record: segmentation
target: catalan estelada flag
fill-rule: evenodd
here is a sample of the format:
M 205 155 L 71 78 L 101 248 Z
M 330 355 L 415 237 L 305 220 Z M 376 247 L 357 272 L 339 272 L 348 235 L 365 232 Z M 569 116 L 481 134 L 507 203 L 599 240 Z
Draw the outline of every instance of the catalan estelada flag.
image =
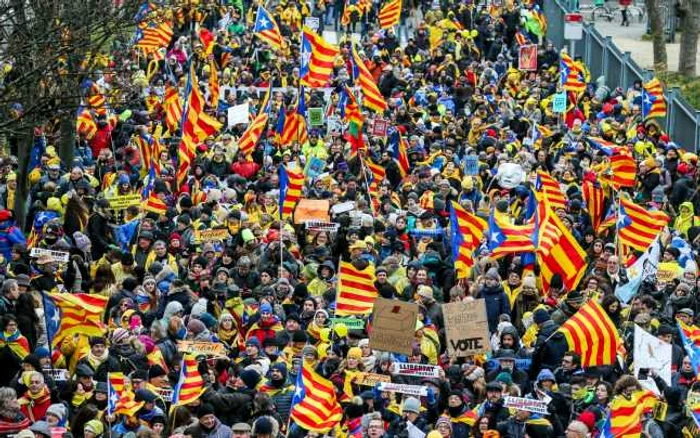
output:
M 592 227 L 597 232 L 599 226 L 600 226 L 603 214 L 605 199 L 604 191 L 598 182 L 593 182 L 589 180 L 584 180 L 582 187 L 582 196 L 591 220 Z
M 667 114 L 667 107 L 663 87 L 658 78 L 654 78 L 643 85 L 642 100 L 642 114 L 644 118 L 665 117 Z
M 26 337 L 21 334 L 19 329 L 10 335 L 3 331 L 0 331 L 0 349 L 7 347 L 18 357 L 22 360 L 28 355 L 30 354 L 30 346 L 28 341 Z
M 450 227 L 452 258 L 458 278 L 467 278 L 474 263 L 473 254 L 480 244 L 485 232 L 487 225 L 486 221 L 466 211 L 457 203 L 452 200 L 450 215 Z
M 582 73 L 571 57 L 565 53 L 562 53 L 560 59 L 560 83 L 564 89 L 564 90 L 578 93 L 585 91 L 586 85 Z
M 304 27 L 302 34 L 301 50 L 302 58 L 300 73 L 302 84 L 311 87 L 324 87 L 330 80 L 334 65 L 335 58 L 339 55 L 340 51 L 338 47 L 325 41 L 322 37 L 315 33 L 309 27 Z
M 583 368 L 595 366 L 610 365 L 614 363 L 621 340 L 613 322 L 596 300 L 590 300 L 577 311 L 578 312 L 566 321 L 558 330 L 564 334 L 570 348 L 581 356 L 581 364 Z
M 544 199 L 548 202 L 551 208 L 555 210 L 560 209 L 566 209 L 567 202 L 558 182 L 548 173 L 538 169 L 535 182 L 535 190 L 541 194 Z
M 410 163 L 407 154 L 408 146 L 407 142 L 403 137 L 398 129 L 392 126 L 388 131 L 387 150 L 391 152 L 391 157 L 398 166 L 401 176 L 404 177 L 409 173 L 410 167 Z
M 700 372 L 700 328 L 694 325 L 687 325 L 681 321 L 677 320 L 678 327 L 679 329 L 681 342 L 688 356 L 691 360 L 691 364 L 696 375 Z
M 179 380 L 173 391 L 172 402 L 172 406 L 182 406 L 191 403 L 199 398 L 205 389 L 203 380 L 198 369 L 198 364 L 194 354 L 186 353 L 183 359 Z
M 257 36 L 275 50 L 279 50 L 283 44 L 283 40 L 278 26 L 271 14 L 261 5 L 259 5 L 256 16 L 254 32 Z
M 666 214 L 660 211 L 651 211 L 636 204 L 625 196 L 623 194 L 620 199 L 616 225 L 620 244 L 624 247 L 628 247 L 641 251 L 646 251 L 662 230 L 668 223 L 670 219 Z
M 296 386 L 290 412 L 290 419 L 305 430 L 321 433 L 326 433 L 335 427 L 341 420 L 343 416 L 343 411 L 336 398 L 335 386 L 331 382 L 314 371 L 313 365 L 303 360 L 301 369 L 297 377 Z
M 489 218 L 488 224 L 487 241 L 487 246 L 491 253 L 491 258 L 499 258 L 508 254 L 524 252 L 535 252 L 535 246 L 533 242 L 533 236 L 536 230 L 534 222 L 523 225 L 516 225 L 512 224 L 505 218 L 503 213 L 493 211 Z
M 629 148 L 624 147 L 620 151 L 609 158 L 610 164 L 609 170 L 610 170 L 609 180 L 613 187 L 618 190 L 623 187 L 635 187 L 637 167 L 636 162 Z
M 377 113 L 383 113 L 387 108 L 387 103 L 379 90 L 376 82 L 373 78 L 364 62 L 360 57 L 356 49 L 354 43 L 352 46 L 352 58 L 351 62 L 352 70 L 352 76 L 356 84 L 360 86 L 364 98 L 362 102 L 364 106 Z
M 145 29 L 136 31 L 138 40 L 135 45 L 136 47 L 141 49 L 146 54 L 156 51 L 161 48 L 165 48 L 169 45 L 173 35 L 172 25 L 167 22 L 162 22 L 158 24 L 153 24 Z
M 617 153 L 620 152 L 621 146 L 599 137 L 594 137 L 590 136 L 585 139 L 592 148 L 602 152 L 608 157 L 612 156 Z
M 164 201 L 157 197 L 155 193 L 151 192 L 148 197 L 145 205 L 144 206 L 144 211 L 152 212 L 159 215 L 163 215 L 167 214 L 167 206 Z
M 647 390 L 643 390 L 633 393 L 629 398 L 622 395 L 618 395 L 613 398 L 609 404 L 609 412 L 601 433 L 600 437 L 623 438 L 641 438 L 642 434 L 642 425 L 643 415 L 652 411 L 657 401 L 653 393 Z
M 280 220 L 285 220 L 291 217 L 293 213 L 297 203 L 301 199 L 305 178 L 303 173 L 291 171 L 284 166 L 280 166 L 280 177 L 279 181 L 280 187 L 279 204 Z
M 269 112 L 271 107 L 270 100 L 271 87 L 269 87 L 267 91 L 259 112 L 238 140 L 239 151 L 246 156 L 250 156 L 254 150 L 262 133 L 266 126 L 269 118 Z
M 383 6 L 378 15 L 379 24 L 382 29 L 387 29 L 399 24 L 402 8 L 402 0 L 391 0 Z
M 102 320 L 103 315 L 109 297 L 99 295 L 58 293 L 42 293 L 47 326 L 47 337 L 55 348 L 65 336 L 72 336 L 78 333 L 89 336 L 103 336 L 106 328 Z
M 180 122 L 182 118 L 183 110 L 182 100 L 179 95 L 177 88 L 167 85 L 165 89 L 164 101 L 165 113 L 165 122 L 171 134 L 174 134 L 180 127 Z
M 293 112 L 285 116 L 285 120 L 281 134 L 281 145 L 288 145 L 296 141 L 301 145 L 304 145 L 308 140 L 308 133 L 305 116 L 306 116 L 306 106 L 303 86 L 297 99 L 297 103 Z
M 374 266 L 370 264 L 363 270 L 357 269 L 352 263 L 341 261 L 339 268 L 339 291 L 336 302 L 336 315 L 342 316 L 357 315 L 368 315 L 372 312 L 375 301 L 377 297 L 377 291 L 374 285 L 375 277 L 375 271 Z
M 151 135 L 145 134 L 141 134 L 133 138 L 139 150 L 141 156 L 142 170 L 141 174 L 143 175 L 152 168 L 155 176 L 160 176 L 160 162 L 159 158 L 160 154 L 163 149 L 159 141 Z
M 118 403 L 126 387 L 126 382 L 124 374 L 121 372 L 108 372 L 107 390 L 108 400 L 107 410 L 108 414 L 112 414 L 115 412 Z
M 76 128 L 77 133 L 84 136 L 88 140 L 92 139 L 97 132 L 97 126 L 91 113 L 88 109 L 82 107 L 79 108 L 77 113 Z

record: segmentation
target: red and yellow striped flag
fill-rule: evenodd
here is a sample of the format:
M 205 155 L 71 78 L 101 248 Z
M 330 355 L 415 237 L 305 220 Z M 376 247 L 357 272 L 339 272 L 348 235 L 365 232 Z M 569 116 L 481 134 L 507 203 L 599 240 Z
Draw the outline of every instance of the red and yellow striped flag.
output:
M 165 202 L 156 196 L 156 195 L 152 190 L 144 206 L 144 210 L 150 212 L 160 215 L 165 215 L 167 212 L 167 206 Z
M 198 364 L 195 355 L 189 353 L 184 356 L 181 369 L 179 380 L 173 391 L 172 402 L 172 406 L 182 406 L 193 402 L 199 398 L 204 391 L 204 382 L 198 369 Z
M 541 170 L 538 170 L 535 185 L 535 189 L 542 194 L 544 199 L 550 204 L 551 208 L 555 210 L 560 209 L 566 209 L 566 198 L 561 190 L 560 185 L 551 175 Z
M 647 107 L 643 111 L 645 117 L 665 117 L 667 114 L 667 107 L 662 83 L 660 82 L 658 78 L 655 77 L 643 85 L 645 92 L 650 96 L 649 100 L 652 100 L 651 104 L 644 102 L 642 103 L 643 107 Z
M 103 336 L 106 328 L 102 320 L 103 313 L 107 304 L 108 297 L 97 295 L 79 294 L 47 293 L 43 297 L 44 307 L 47 317 L 47 333 L 54 347 L 59 345 L 63 338 L 72 336 L 78 333 L 89 336 Z
M 165 89 L 164 104 L 165 102 L 165 122 L 172 135 L 180 128 L 180 120 L 181 120 L 183 111 L 182 100 L 179 95 L 176 87 L 168 85 Z
M 270 99 L 271 87 L 269 87 L 263 100 L 259 114 L 257 115 L 246 129 L 238 140 L 239 152 L 244 154 L 246 156 L 250 156 L 254 150 L 263 131 L 269 119 Z
M 302 84 L 311 87 L 324 87 L 330 80 L 331 75 L 333 71 L 335 58 L 341 53 L 338 47 L 327 42 L 320 36 L 307 27 L 304 27 L 302 34 L 302 55 L 301 78 Z M 306 53 L 308 56 L 308 60 L 303 59 Z
M 604 190 L 602 188 L 599 183 L 585 180 L 582 186 L 582 192 L 583 200 L 585 201 L 587 210 L 591 219 L 593 229 L 597 232 L 602 219 L 605 200 Z
M 589 300 L 579 311 L 562 325 L 559 329 L 565 336 L 570 348 L 581 356 L 581 363 L 582 367 L 609 365 L 614 363 L 621 340 L 614 324 L 604 310 L 596 300 Z
M 293 213 L 297 203 L 301 199 L 305 178 L 303 173 L 290 171 L 284 166 L 280 166 L 280 192 L 279 203 L 280 219 L 285 220 L 291 217 Z
M 173 29 L 171 24 L 167 22 L 163 22 L 153 27 L 148 27 L 142 31 L 142 36 L 136 44 L 136 47 L 141 49 L 146 54 L 156 51 L 161 48 L 169 45 L 173 35 Z
M 114 414 L 120 414 L 124 415 L 128 417 L 134 417 L 138 411 L 142 408 L 145 403 L 144 401 L 138 402 L 135 399 L 135 394 L 130 390 L 124 390 L 121 394 L 119 399 L 116 404 Z
M 451 201 L 452 208 L 450 214 L 450 220 L 452 259 L 459 278 L 467 278 L 474 264 L 473 253 L 479 245 L 484 235 L 487 225 L 486 221 L 465 211 L 458 203 Z
M 76 125 L 76 132 L 84 136 L 88 140 L 92 139 L 97 132 L 97 126 L 94 120 L 92 115 L 88 109 L 82 108 L 78 110 Z
M 611 185 L 617 190 L 623 187 L 634 187 L 636 182 L 636 177 L 637 167 L 636 162 L 629 148 L 623 147 L 618 150 L 615 154 L 609 157 L 609 164 L 604 172 L 600 176 L 601 180 Z
M 357 315 L 367 315 L 371 313 L 377 296 L 377 291 L 374 285 L 375 277 L 375 271 L 374 266 L 370 264 L 363 270 L 357 269 L 352 263 L 341 261 L 339 267 L 339 291 L 336 303 L 336 315 L 340 316 Z
M 204 54 L 207 56 L 213 52 L 213 48 L 215 43 L 215 38 L 213 34 L 206 28 L 202 27 L 199 31 L 198 35 L 204 49 Z
M 609 418 L 604 427 L 602 436 L 608 436 L 618 438 L 640 438 L 642 435 L 642 422 L 644 414 L 652 412 L 657 400 L 655 396 L 651 391 L 645 390 L 641 390 L 634 393 L 628 398 L 623 395 L 619 395 L 613 398 L 609 406 Z
M 394 26 L 399 24 L 401 15 L 402 7 L 402 0 L 392 0 L 384 6 L 380 11 L 378 15 L 379 24 L 382 29 L 386 29 Z
M 663 211 L 650 211 L 636 204 L 622 194 L 620 201 L 617 217 L 617 229 L 619 241 L 623 247 L 632 248 L 641 251 L 646 251 L 670 220 L 670 219 Z
M 220 87 L 219 87 L 217 66 L 216 61 L 212 60 L 210 62 L 209 92 L 210 94 L 210 106 L 215 110 L 218 108 L 220 92 Z
M 309 431 L 325 433 L 334 428 L 341 420 L 343 416 L 343 410 L 337 400 L 335 386 L 327 379 L 316 373 L 312 364 L 303 360 L 301 369 L 298 374 L 289 418 L 298 425 Z
M 360 57 L 356 49 L 354 43 L 352 46 L 352 54 L 353 76 L 355 83 L 360 85 L 364 98 L 362 104 L 367 108 L 378 113 L 383 113 L 387 108 L 387 103 L 379 90 L 377 84 L 373 78 L 364 62 Z

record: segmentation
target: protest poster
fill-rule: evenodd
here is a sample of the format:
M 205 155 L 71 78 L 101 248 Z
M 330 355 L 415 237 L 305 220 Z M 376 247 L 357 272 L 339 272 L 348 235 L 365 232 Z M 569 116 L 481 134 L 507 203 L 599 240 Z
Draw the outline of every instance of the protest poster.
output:
M 464 169 L 465 175 L 470 176 L 474 176 L 478 175 L 479 171 L 479 167 L 478 158 L 476 155 L 466 155 L 464 163 Z
M 519 70 L 524 71 L 537 71 L 537 45 L 533 44 L 528 45 L 524 45 L 519 47 L 519 55 L 518 60 Z
M 194 230 L 194 237 L 195 243 L 207 242 L 228 239 L 229 235 L 228 229 L 222 229 Z
M 508 408 L 512 408 L 518 410 L 526 411 L 543 415 L 549 415 L 548 408 L 547 409 L 548 404 L 545 400 L 531 399 L 519 397 L 505 396 L 504 399 L 504 406 Z
M 30 252 L 30 257 L 37 258 L 48 255 L 54 263 L 68 263 L 69 259 L 69 252 L 50 250 L 48 249 L 33 247 Z
M 566 92 L 562 92 L 554 95 L 552 101 L 552 111 L 555 113 L 562 113 L 566 112 L 567 102 L 567 96 Z
M 227 126 L 230 128 L 240 124 L 247 125 L 249 122 L 249 105 L 247 102 L 242 104 L 233 106 L 228 108 L 227 117 Z
M 65 369 L 55 368 L 51 368 L 49 369 L 44 369 L 41 371 L 52 377 L 54 381 L 59 382 L 69 381 L 70 374 L 69 370 Z
M 308 162 L 305 168 L 305 176 L 310 179 L 314 179 L 315 178 L 322 173 L 326 165 L 326 162 L 317 157 L 312 157 Z
M 457 302 L 444 304 L 442 306 L 445 323 L 447 346 L 449 354 L 458 357 L 464 357 L 472 355 L 485 353 L 490 351 L 489 334 L 485 303 L 483 299 Z
M 304 25 L 312 30 L 312 31 L 317 32 L 319 28 L 320 23 L 320 19 L 317 17 L 305 17 L 304 21 Z
M 323 108 L 317 107 L 308 108 L 308 118 L 310 126 L 322 126 L 324 123 L 324 119 Z
M 407 355 L 412 354 L 412 348 L 415 337 L 415 330 L 418 312 L 418 305 L 414 303 L 409 303 L 381 298 L 377 298 L 375 302 L 372 317 L 373 324 L 372 331 L 370 335 L 370 348 L 377 350 L 391 352 Z
M 167 403 L 172 402 L 172 399 L 174 391 L 172 389 L 164 388 L 157 388 L 156 391 L 157 396 Z
M 329 200 L 323 200 L 301 199 L 296 206 L 294 213 L 294 224 L 302 224 L 308 221 L 330 221 L 329 208 L 330 210 L 330 204 Z
M 129 194 L 131 195 L 115 196 L 106 198 L 109 203 L 111 209 L 117 211 L 126 209 L 132 206 L 140 205 L 142 201 L 140 194 Z
M 364 329 L 365 325 L 365 321 L 361 319 L 353 318 L 345 317 L 347 318 L 330 318 L 331 326 L 332 328 L 336 325 L 341 323 L 345 325 L 349 330 L 360 330 Z
M 649 374 L 649 370 L 655 370 L 658 376 L 664 380 L 669 385 L 671 385 L 672 345 L 661 340 L 647 332 L 637 325 L 635 325 L 634 338 L 634 374 L 644 386 L 650 389 L 660 396 L 658 388 Z M 640 370 L 649 376 L 647 379 L 640 378 Z M 650 382 L 644 385 L 643 381 Z
M 372 135 L 382 137 L 386 136 L 388 128 L 388 123 L 385 119 L 377 118 L 379 119 L 374 119 L 372 126 Z
M 342 134 L 343 126 L 342 122 L 339 116 L 334 116 L 327 117 L 326 122 L 327 129 L 325 134 L 330 135 L 340 136 Z
M 387 382 L 383 382 L 379 384 L 379 390 L 382 391 L 398 393 L 404 394 L 416 397 L 421 397 L 427 395 L 427 388 L 426 386 L 399 384 Z
M 355 384 L 363 386 L 368 386 L 373 387 L 380 383 L 385 382 L 390 382 L 391 380 L 390 376 L 381 374 L 372 373 L 366 372 L 368 373 L 363 373 L 357 376 L 354 381 Z
M 186 341 L 178 341 L 178 351 L 184 353 L 192 353 L 197 355 L 216 356 L 226 356 L 226 350 L 223 344 L 216 342 Z
M 672 281 L 678 277 L 680 268 L 678 264 L 674 262 L 663 262 L 659 263 L 656 274 L 657 281 L 663 282 L 667 283 Z
M 391 373 L 395 375 L 413 376 L 431 378 L 440 378 L 440 368 L 437 366 L 427 364 L 395 362 L 392 365 Z

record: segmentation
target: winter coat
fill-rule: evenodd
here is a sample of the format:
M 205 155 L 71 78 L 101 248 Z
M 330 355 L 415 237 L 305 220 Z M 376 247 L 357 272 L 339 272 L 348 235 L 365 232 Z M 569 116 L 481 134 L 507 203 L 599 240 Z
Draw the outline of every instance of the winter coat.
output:
M 488 323 L 489 323 L 489 331 L 494 333 L 497 329 L 500 314 L 506 314 L 510 316 L 510 306 L 508 298 L 500 282 L 496 287 L 492 288 L 484 286 L 479 292 L 479 297 L 485 299 Z

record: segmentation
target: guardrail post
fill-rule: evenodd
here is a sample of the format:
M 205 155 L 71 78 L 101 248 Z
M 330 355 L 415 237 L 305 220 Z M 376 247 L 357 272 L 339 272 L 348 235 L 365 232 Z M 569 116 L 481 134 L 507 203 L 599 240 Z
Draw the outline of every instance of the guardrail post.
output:
M 622 68 L 620 81 L 623 88 L 625 91 L 629 87 L 628 76 L 629 65 L 631 58 L 631 52 L 626 50 L 623 54 Z
M 695 135 L 694 137 L 695 143 L 693 146 L 693 150 L 696 154 L 697 152 L 698 146 L 700 143 L 700 110 L 696 110 L 695 113 Z
M 613 84 L 608 84 L 608 77 L 609 59 L 610 53 L 609 48 L 612 43 L 612 36 L 605 36 L 604 39 L 603 51 L 602 64 L 602 69 L 603 75 L 606 80 L 606 84 L 611 87 L 612 90 L 617 86 Z
M 669 136 L 673 139 L 674 134 L 675 130 L 675 118 L 676 106 L 677 104 L 676 99 L 680 92 L 680 87 L 671 87 L 668 91 L 666 98 L 668 106 L 667 112 L 666 123 L 666 130 Z
M 584 54 L 583 58 L 585 63 L 587 66 L 591 65 L 591 43 L 592 39 L 591 32 L 592 24 L 584 24 L 584 31 L 585 45 Z

